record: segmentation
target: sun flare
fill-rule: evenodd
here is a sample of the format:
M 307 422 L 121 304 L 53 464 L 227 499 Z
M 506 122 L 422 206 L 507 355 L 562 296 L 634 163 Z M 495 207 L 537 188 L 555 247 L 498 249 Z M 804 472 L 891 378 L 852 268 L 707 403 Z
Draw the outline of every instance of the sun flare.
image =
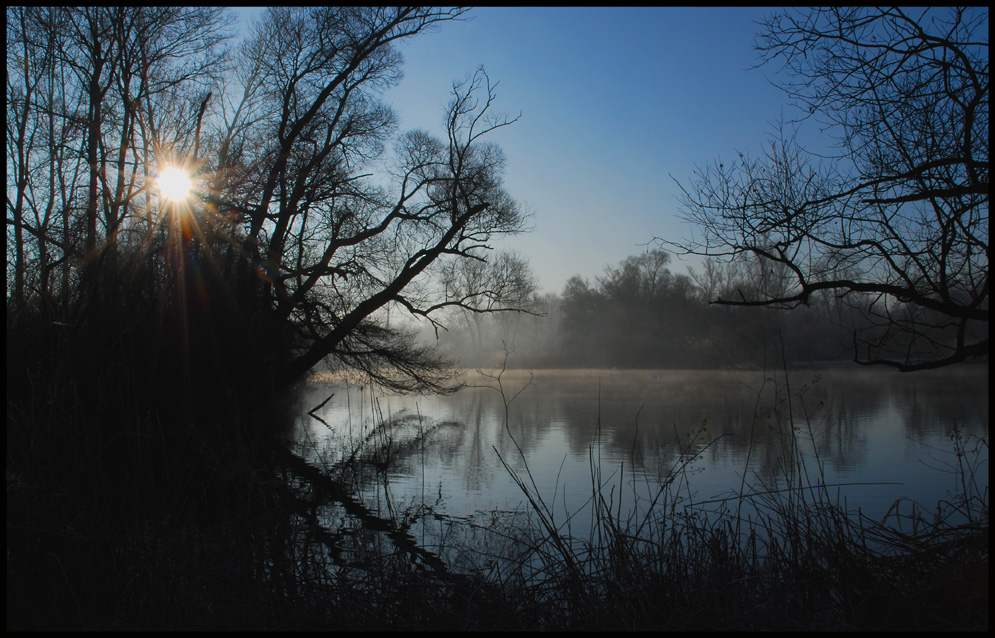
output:
M 158 178 L 158 185 L 163 196 L 170 201 L 179 202 L 185 200 L 190 194 L 192 186 L 192 182 L 189 176 L 183 169 L 174 167 L 168 167 L 161 171 Z

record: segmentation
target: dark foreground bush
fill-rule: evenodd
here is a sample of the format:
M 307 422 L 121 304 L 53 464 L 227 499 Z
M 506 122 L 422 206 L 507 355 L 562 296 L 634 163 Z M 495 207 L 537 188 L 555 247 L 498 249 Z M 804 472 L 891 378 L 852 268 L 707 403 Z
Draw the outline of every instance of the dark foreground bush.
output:
M 583 539 L 564 535 L 536 492 L 530 492 L 532 511 L 493 514 L 489 521 L 447 519 L 423 504 L 396 509 L 393 518 L 382 519 L 351 496 L 347 487 L 366 467 L 313 468 L 285 453 L 273 456 L 273 468 L 242 488 L 240 504 L 209 520 L 145 513 L 134 526 L 103 525 L 80 504 L 66 501 L 58 482 L 40 483 L 8 469 L 7 628 L 15 630 L 132 629 L 155 630 L 227 629 L 292 630 L 988 630 L 988 493 L 944 504 L 928 517 L 919 509 L 892 512 L 887 525 L 846 512 L 826 496 L 770 486 L 709 508 L 684 508 L 665 483 L 656 502 L 624 520 L 613 512 L 596 480 L 592 503 L 595 524 Z M 425 516 L 446 531 L 424 546 L 416 546 L 409 530 Z
M 927 516 L 922 509 L 895 511 L 882 523 L 846 511 L 826 494 L 762 485 L 721 503 L 688 507 L 671 489 L 687 464 L 675 468 L 655 499 L 628 516 L 612 509 L 592 453 L 591 532 L 582 539 L 565 534 L 526 476 L 519 480 L 532 509 L 483 521 L 446 519 L 423 503 L 376 512 L 356 496 L 355 485 L 383 479 L 388 461 L 376 451 L 360 451 L 335 468 L 308 465 L 278 438 L 295 411 L 257 405 L 235 392 L 188 397 L 176 410 L 169 405 L 184 363 L 164 355 L 152 373 L 132 359 L 149 356 L 148 335 L 108 328 L 140 325 L 141 317 L 87 324 L 82 342 L 65 340 L 58 323 L 36 325 L 8 316 L 7 466 L 7 630 L 141 629 L 548 630 L 988 630 L 988 484 L 973 464 L 962 465 L 964 494 Z M 429 517 L 442 531 L 427 542 L 411 535 L 412 525 Z M 158 375 L 154 389 L 124 370 Z

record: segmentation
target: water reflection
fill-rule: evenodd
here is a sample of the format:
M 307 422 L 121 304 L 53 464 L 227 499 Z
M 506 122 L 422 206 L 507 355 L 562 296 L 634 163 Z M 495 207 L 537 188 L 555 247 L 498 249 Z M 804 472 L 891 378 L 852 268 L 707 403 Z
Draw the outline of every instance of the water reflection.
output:
M 737 492 L 745 478 L 751 483 L 790 477 L 800 461 L 820 483 L 893 484 L 839 488 L 850 506 L 880 517 L 899 496 L 916 499 L 928 507 L 956 488 L 955 478 L 945 470 L 952 432 L 988 437 L 988 366 L 966 366 L 905 375 L 891 370 L 856 368 L 794 371 L 788 376 L 757 371 L 507 371 L 501 377 L 504 395 L 494 389 L 494 379 L 470 374 L 466 379 L 473 385 L 451 396 L 400 397 L 333 379 L 311 385 L 306 401 L 309 410 L 334 391 L 334 397 L 313 414 L 322 420 L 303 415 L 299 435 L 311 455 L 322 454 L 324 464 L 341 462 L 363 447 L 382 450 L 394 499 L 440 499 L 447 513 L 454 515 L 521 506 L 525 499 L 500 459 L 522 476 L 531 476 L 542 496 L 562 513 L 577 511 L 591 494 L 591 457 L 596 458 L 619 499 L 646 496 L 679 464 L 693 456 L 688 496 L 701 500 Z M 987 464 L 983 465 L 983 480 L 987 486 Z

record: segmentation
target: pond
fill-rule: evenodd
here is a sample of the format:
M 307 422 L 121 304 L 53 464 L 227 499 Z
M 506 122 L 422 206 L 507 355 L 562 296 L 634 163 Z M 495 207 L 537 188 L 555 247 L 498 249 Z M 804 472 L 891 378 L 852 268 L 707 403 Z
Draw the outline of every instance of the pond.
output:
M 971 466 L 977 490 L 988 491 L 988 365 L 965 365 L 934 371 L 903 373 L 888 369 L 850 367 L 780 371 L 539 370 L 466 372 L 464 379 L 470 386 L 448 396 L 395 396 L 330 375 L 307 386 L 296 436 L 302 454 L 317 467 L 335 467 L 350 458 L 361 458 L 382 469 L 381 480 L 355 483 L 356 494 L 374 511 L 429 503 L 436 513 L 456 518 L 529 507 L 528 491 L 562 522 L 569 522 L 575 535 L 590 521 L 582 514 L 596 488 L 625 519 L 627 511 L 645 509 L 666 480 L 685 505 L 720 503 L 734 495 L 790 486 L 825 490 L 848 509 L 881 521 L 898 501 L 904 514 L 915 500 L 928 511 L 965 489 L 958 463 Z M 958 457 L 954 448 L 959 440 L 970 452 Z

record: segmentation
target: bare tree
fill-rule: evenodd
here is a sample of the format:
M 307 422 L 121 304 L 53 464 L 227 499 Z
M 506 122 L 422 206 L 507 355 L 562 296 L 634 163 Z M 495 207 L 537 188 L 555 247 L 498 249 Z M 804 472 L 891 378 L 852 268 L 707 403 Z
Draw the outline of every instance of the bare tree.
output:
M 35 150 L 37 138 L 41 135 L 42 124 L 33 115 L 37 93 L 52 55 L 51 47 L 37 47 L 37 32 L 24 7 L 16 7 L 7 9 L 7 66 L 6 83 L 7 105 L 6 136 L 8 189 L 7 194 L 7 226 L 14 233 L 8 247 L 13 247 L 14 263 L 10 264 L 10 250 L 8 250 L 8 289 L 16 305 L 23 303 L 25 296 L 26 265 L 25 246 L 25 224 L 31 195 L 29 191 L 31 162 L 31 157 Z
M 734 261 L 724 262 L 714 257 L 708 257 L 703 262 L 701 270 L 697 270 L 690 266 L 688 268 L 688 274 L 697 286 L 703 298 L 702 300 L 706 302 L 726 296 L 735 288 L 735 283 L 740 279 L 740 264 Z
M 398 313 L 432 321 L 448 308 L 459 306 L 488 312 L 514 303 L 509 291 L 475 290 L 460 300 L 432 287 L 433 275 L 466 260 L 481 260 L 494 236 L 522 231 L 526 216 L 502 188 L 503 153 L 483 138 L 515 120 L 493 113 L 494 87 L 482 70 L 455 86 L 446 112 L 444 141 L 420 130 L 398 135 L 393 112 L 379 97 L 400 78 L 402 61 L 393 44 L 464 14 L 464 10 L 400 7 L 270 8 L 240 50 L 241 65 L 221 96 L 222 125 L 208 133 L 216 151 L 202 168 L 207 209 L 200 226 L 228 236 L 226 256 L 219 261 L 252 328 L 247 339 L 274 339 L 267 326 L 289 326 L 285 353 L 270 380 L 274 389 L 295 380 L 323 359 L 360 369 L 396 390 L 445 390 L 450 371 L 434 350 L 415 346 L 413 332 L 389 320 Z M 474 300 L 490 298 L 493 305 L 476 307 Z
M 155 140 L 156 131 L 169 128 L 174 138 L 184 138 L 181 128 L 174 126 L 178 112 L 175 100 L 211 83 L 223 69 L 225 28 L 229 22 L 222 9 L 179 7 L 16 7 L 8 9 L 8 177 L 13 179 L 13 189 L 8 187 L 8 236 L 16 258 L 7 268 L 15 287 L 11 301 L 15 309 L 27 303 L 46 306 L 56 298 L 92 301 L 95 296 L 116 304 L 120 291 L 114 275 L 119 233 L 143 215 L 147 218 L 143 234 L 150 230 L 150 177 L 168 150 Z M 89 271 L 90 291 L 76 295 L 71 289 Z M 165 95 L 171 96 L 172 118 L 162 126 Z M 57 266 L 63 275 L 57 286 L 48 275 Z M 26 254 L 35 260 L 28 266 Z
M 412 354 L 411 335 L 389 332 L 381 312 L 394 306 L 416 317 L 429 317 L 451 306 L 493 312 L 499 303 L 514 302 L 511 290 L 489 291 L 468 291 L 472 299 L 490 298 L 490 306 L 469 305 L 467 298 L 439 298 L 424 294 L 431 264 L 453 260 L 479 259 L 479 253 L 495 235 L 519 232 L 524 220 L 518 205 L 501 189 L 500 174 L 504 159 L 497 148 L 480 141 L 481 136 L 511 122 L 487 117 L 494 96 L 485 74 L 478 72 L 470 81 L 455 85 L 447 119 L 448 145 L 419 132 L 403 137 L 398 150 L 403 171 L 399 188 L 390 197 L 373 190 L 347 204 L 333 219 L 339 222 L 336 235 L 325 236 L 313 262 L 306 264 L 306 279 L 291 270 L 296 282 L 304 283 L 280 300 L 284 314 L 299 316 L 307 344 L 301 355 L 288 366 L 285 379 L 294 378 L 330 354 L 373 373 L 380 369 L 365 363 L 364 357 L 390 360 L 396 369 L 439 368 L 433 359 L 399 366 L 401 357 Z M 388 338 L 376 343 L 352 344 L 371 328 Z M 423 373 L 409 389 L 428 387 L 442 389 Z M 402 379 L 374 377 L 397 388 L 405 387 Z
M 618 267 L 606 265 L 604 275 L 595 278 L 602 292 L 609 298 L 621 303 L 649 303 L 664 293 L 675 279 L 669 270 L 670 254 L 662 250 L 648 250 L 637 256 L 631 256 L 622 261 Z
M 482 69 L 454 85 L 439 138 L 422 131 L 399 133 L 383 92 L 400 77 L 402 59 L 394 44 L 461 16 L 466 10 L 411 7 L 279 7 L 267 10 L 236 56 L 227 56 L 229 10 L 209 7 L 31 7 L 7 8 L 7 282 L 7 388 L 13 455 L 40 480 L 31 484 L 70 489 L 66 502 L 86 503 L 71 514 L 122 528 L 169 511 L 179 520 L 219 516 L 227 506 L 255 500 L 254 476 L 279 462 L 271 454 L 294 425 L 293 410 L 280 410 L 291 386 L 321 361 L 365 372 L 382 385 L 398 390 L 451 390 L 456 374 L 438 350 L 415 342 L 414 327 L 421 320 L 434 321 L 453 306 L 495 312 L 521 299 L 519 287 L 496 280 L 458 297 L 447 297 L 437 273 L 490 256 L 494 239 L 523 230 L 526 215 L 503 188 L 504 157 L 490 135 L 516 120 L 494 112 L 495 88 Z M 174 191 L 155 178 L 167 167 L 183 169 L 192 186 Z M 93 510 L 90 494 L 107 495 Z
M 527 260 L 514 252 L 499 252 L 490 260 L 474 255 L 466 259 L 452 260 L 441 265 L 439 278 L 442 289 L 437 306 L 449 306 L 451 315 L 460 327 L 470 331 L 478 349 L 483 345 L 483 320 L 488 314 L 510 311 L 537 314 L 535 297 L 538 289 L 538 285 Z M 432 318 L 437 334 L 440 323 Z
M 503 155 L 486 137 L 516 120 L 494 112 L 495 88 L 482 69 L 453 87 L 442 140 L 420 130 L 398 135 L 394 113 L 380 98 L 401 76 L 402 59 L 394 44 L 461 16 L 467 10 L 408 7 L 277 7 L 266 11 L 233 59 L 224 47 L 231 16 L 222 9 L 186 7 L 8 8 L 8 245 L 8 310 L 58 298 L 46 281 L 48 269 L 64 266 L 60 296 L 72 306 L 52 321 L 98 332 L 115 344 L 121 331 L 147 334 L 152 370 L 167 370 L 157 357 L 174 357 L 172 364 L 205 380 L 187 381 L 187 391 L 215 382 L 247 392 L 275 392 L 325 359 L 363 370 L 396 389 L 446 389 L 450 371 L 436 351 L 415 345 L 412 329 L 390 319 L 399 313 L 433 322 L 453 306 L 487 313 L 519 306 L 529 281 L 500 259 L 488 265 L 494 275 L 485 288 L 447 297 L 437 273 L 486 259 L 493 238 L 523 230 L 527 216 L 502 187 Z M 182 165 L 194 178 L 196 197 L 183 204 L 166 204 L 155 190 L 154 176 L 167 165 Z M 181 340 L 176 352 L 153 345 L 158 338 Z M 74 340 L 100 349 L 98 338 Z
M 767 289 L 759 298 L 720 298 L 716 303 L 792 307 L 809 302 L 813 294 L 827 290 L 844 299 L 858 296 L 872 326 L 853 335 L 857 362 L 913 370 L 941 366 L 988 354 L 988 272 L 989 82 L 986 9 L 834 8 L 779 12 L 766 21 L 757 46 L 765 63 L 781 63 L 787 78 L 781 86 L 806 114 L 805 119 L 837 137 L 839 156 L 825 159 L 810 155 L 783 132 L 759 159 L 742 154 L 730 165 L 718 162 L 699 170 L 688 186 L 682 185 L 683 218 L 702 229 L 698 240 L 664 243 L 689 253 L 727 259 L 750 253 L 791 276 L 787 286 Z

